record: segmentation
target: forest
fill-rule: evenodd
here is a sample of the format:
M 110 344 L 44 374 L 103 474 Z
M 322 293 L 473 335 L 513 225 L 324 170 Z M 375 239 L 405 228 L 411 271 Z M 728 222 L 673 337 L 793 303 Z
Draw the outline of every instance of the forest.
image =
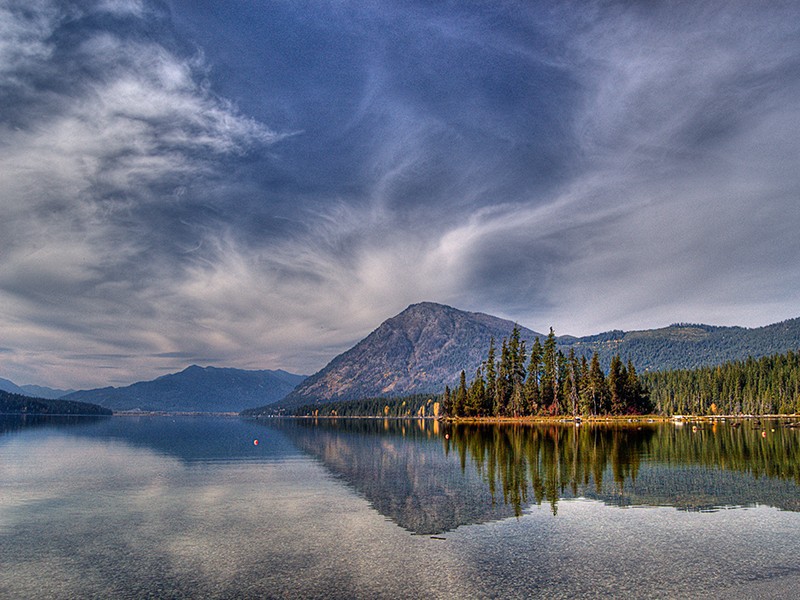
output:
M 402 417 L 436 417 L 443 416 L 441 410 L 443 398 L 443 394 L 415 394 L 399 397 L 373 397 L 356 400 L 348 400 L 329 403 L 322 405 L 304 405 L 295 410 L 294 414 L 300 416 L 309 416 L 328 417 L 339 416 L 344 417 L 377 416 L 393 418 Z
M 752 358 L 742 361 L 734 361 L 719 365 L 687 370 L 663 371 L 643 374 L 642 381 L 650 391 L 650 396 L 657 413 L 669 415 L 680 414 L 704 415 L 725 414 L 729 415 L 748 414 L 758 415 L 771 414 L 791 414 L 800 412 L 800 354 L 790 351 L 784 354 L 778 354 L 757 359 Z
M 632 363 L 623 364 L 618 354 L 613 357 L 607 374 L 601 369 L 597 353 L 589 360 L 584 356 L 578 358 L 572 348 L 567 356 L 557 348 L 556 337 L 552 328 L 543 344 L 536 337 L 529 353 L 518 328 L 514 327 L 510 337 L 502 341 L 498 357 L 494 339 L 490 343 L 486 357 L 468 386 L 466 374 L 462 369 L 459 382 L 454 390 L 445 388 L 443 403 L 443 415 L 450 417 L 497 417 L 605 415 L 636 415 L 652 413 L 652 407 L 647 390 L 640 380 Z
M 27 414 L 50 415 L 112 415 L 112 410 L 94 404 L 62 400 L 57 400 L 28 397 L 3 391 L 0 391 L 0 414 Z

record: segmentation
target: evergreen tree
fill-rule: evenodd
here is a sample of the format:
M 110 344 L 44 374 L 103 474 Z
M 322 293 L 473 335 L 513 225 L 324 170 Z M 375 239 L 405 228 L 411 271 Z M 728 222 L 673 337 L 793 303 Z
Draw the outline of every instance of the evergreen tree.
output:
M 467 402 L 467 391 L 465 370 L 462 370 L 460 374 L 460 383 L 455 395 L 455 398 L 453 403 L 454 407 L 454 416 L 464 416 Z
M 568 361 L 566 356 L 559 350 L 556 355 L 557 359 L 557 365 L 556 388 L 557 396 L 556 401 L 558 405 L 558 414 L 571 414 L 568 374 Z
M 587 416 L 591 414 L 592 408 L 590 373 L 589 364 L 584 354 L 583 356 L 582 354 L 580 364 L 579 406 L 579 411 L 581 415 Z
M 508 414 L 518 416 L 522 414 L 525 402 L 523 389 L 525 378 L 525 342 L 520 340 L 520 331 L 517 325 L 515 325 L 508 343 L 507 350 L 508 359 L 506 367 L 507 371 L 506 376 L 508 381 L 507 400 L 506 410 Z
M 502 416 L 506 415 L 506 411 L 511 392 L 511 360 L 507 341 L 504 339 L 501 346 L 501 357 L 499 370 L 497 376 L 495 392 L 494 412 L 495 416 Z
M 543 346 L 543 371 L 541 381 L 541 395 L 543 404 L 547 407 L 551 414 L 558 414 L 558 368 L 556 352 L 556 343 L 555 336 L 552 326 Z
M 627 408 L 626 412 L 636 414 L 646 414 L 652 411 L 650 407 L 646 392 L 638 377 L 634 366 L 630 358 L 627 363 L 627 375 L 625 388 L 626 404 Z
M 530 414 L 530 407 L 527 401 L 527 397 L 525 391 L 525 384 L 527 377 L 526 361 L 527 357 L 526 342 L 521 340 L 518 361 L 515 370 L 515 380 L 513 393 L 517 398 L 516 402 L 519 406 L 520 414 L 525 415 Z
M 520 359 L 520 331 L 515 323 L 507 346 L 508 352 L 508 372 L 509 380 L 512 385 L 515 383 L 516 373 Z
M 605 400 L 606 396 L 606 386 L 605 377 L 599 363 L 599 358 L 597 352 L 594 352 L 591 360 L 591 364 L 589 370 L 588 394 L 591 404 L 591 414 L 596 415 L 605 413 L 607 409 Z
M 538 337 L 536 337 L 532 347 L 527 371 L 527 375 L 524 386 L 525 403 L 529 414 L 535 414 L 539 410 L 541 402 L 541 398 L 539 386 L 539 378 L 541 369 L 542 357 L 542 348 Z
M 574 417 L 579 414 L 579 389 L 580 383 L 579 379 L 580 375 L 580 368 L 574 352 L 574 349 L 570 348 L 568 360 L 568 372 L 569 402 L 572 416 Z
M 541 391 L 539 387 L 539 378 L 541 377 L 542 365 L 542 347 L 538 337 L 533 340 L 530 360 L 528 363 L 528 375 L 525 380 L 525 401 L 531 414 L 537 414 L 542 403 L 542 398 Z
M 485 384 L 480 366 L 476 372 L 475 377 L 468 391 L 467 398 L 467 405 L 466 414 L 469 416 L 483 416 L 483 409 L 485 394 Z
M 491 337 L 487 358 L 485 363 L 486 377 L 486 383 L 485 396 L 483 404 L 485 414 L 490 414 L 493 412 L 496 393 L 496 370 L 497 368 L 496 363 L 495 342 L 493 337 Z
M 607 383 L 610 397 L 610 412 L 614 415 L 620 415 L 624 413 L 625 405 L 625 392 L 626 376 L 625 369 L 619 355 L 615 355 L 611 361 Z

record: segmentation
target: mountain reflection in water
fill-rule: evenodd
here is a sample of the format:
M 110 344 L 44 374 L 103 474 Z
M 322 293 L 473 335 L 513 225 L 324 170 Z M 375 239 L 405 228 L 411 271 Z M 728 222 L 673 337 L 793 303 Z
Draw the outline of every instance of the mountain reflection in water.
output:
M 467 525 L 518 516 L 533 505 L 548 505 L 556 516 L 559 500 L 584 497 L 619 506 L 671 506 L 681 510 L 709 510 L 743 506 L 764 505 L 800 512 L 800 432 L 773 422 L 758 427 L 748 422 L 736 427 L 724 422 L 695 429 L 666 423 L 629 425 L 514 424 L 486 425 L 462 424 L 446 425 L 431 421 L 356 419 L 273 419 L 267 425 L 281 430 L 296 446 L 320 460 L 331 471 L 367 499 L 376 510 L 413 534 L 437 534 Z

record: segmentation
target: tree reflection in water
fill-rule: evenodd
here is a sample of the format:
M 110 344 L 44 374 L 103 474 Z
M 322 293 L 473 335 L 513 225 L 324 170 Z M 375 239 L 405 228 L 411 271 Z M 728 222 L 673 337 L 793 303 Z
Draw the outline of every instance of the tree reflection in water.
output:
M 697 428 L 663 423 L 574 425 L 569 423 L 537 424 L 445 424 L 432 421 L 362 419 L 273 420 L 268 424 L 282 429 L 298 447 L 320 459 L 327 468 L 362 494 L 379 511 L 412 532 L 428 534 L 451 530 L 459 526 L 522 515 L 529 506 L 548 504 L 555 516 L 561 499 L 585 497 L 620 506 L 641 505 L 673 506 L 683 510 L 712 510 L 719 507 L 767 504 L 787 510 L 800 510 L 800 432 L 777 423 L 704 425 Z

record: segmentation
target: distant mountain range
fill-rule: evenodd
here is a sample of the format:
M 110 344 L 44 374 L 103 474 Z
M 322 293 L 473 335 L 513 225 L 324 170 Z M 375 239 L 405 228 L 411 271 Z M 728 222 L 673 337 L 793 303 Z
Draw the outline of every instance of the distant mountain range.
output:
M 63 399 L 94 403 L 118 411 L 129 411 L 133 410 L 179 412 L 238 412 L 248 407 L 272 403 L 284 397 L 306 378 L 302 375 L 292 374 L 282 370 L 268 370 L 252 371 L 229 368 L 201 367 L 194 365 L 178 373 L 166 375 L 151 381 L 140 382 L 124 387 L 111 387 L 75 392 L 67 395 Z
M 0 389 L 11 393 L 42 398 L 57 398 L 98 404 L 117 411 L 127 410 L 189 412 L 237 412 L 253 407 L 256 413 L 295 408 L 301 405 L 382 396 L 398 396 L 422 393 L 441 393 L 447 384 L 455 388 L 462 368 L 470 381 L 486 355 L 491 338 L 495 339 L 499 351 L 503 339 L 509 336 L 514 326 L 513 322 L 481 313 L 463 311 L 436 303 L 425 302 L 413 305 L 385 322 L 350 349 L 336 357 L 320 371 L 308 378 L 278 370 L 249 371 L 236 369 L 192 366 L 181 372 L 118 388 L 113 387 L 75 392 L 28 385 L 20 386 L 0 378 Z M 563 335 L 557 338 L 559 348 L 566 354 L 572 348 L 579 357 L 597 352 L 605 369 L 614 353 L 631 360 L 639 372 L 682 368 L 686 369 L 800 349 L 800 322 L 799 318 L 758 328 L 722 327 L 698 324 L 677 324 L 658 329 L 626 332 L 617 330 L 585 337 Z M 535 337 L 543 341 L 546 335 L 520 326 L 521 335 L 529 350 Z
M 76 390 L 63 390 L 55 389 L 43 386 L 33 385 L 25 385 L 19 386 L 7 379 L 0 378 L 0 391 L 5 391 L 14 394 L 24 395 L 31 397 L 49 399 L 56 399 L 75 391 Z
M 456 386 L 462 368 L 470 381 L 486 355 L 490 340 L 494 338 L 499 349 L 503 339 L 509 336 L 514 326 L 513 322 L 484 314 L 464 311 L 440 304 L 425 302 L 412 305 L 396 316 L 389 319 L 352 348 L 336 357 L 320 371 L 309 377 L 283 400 L 263 412 L 281 408 L 295 408 L 301 405 L 370 397 L 441 392 L 446 385 Z M 597 354 L 606 368 L 614 354 L 620 354 L 623 361 L 632 360 L 638 371 L 689 368 L 800 349 L 800 318 L 787 321 L 754 329 L 687 324 L 676 324 L 665 328 L 633 332 L 614 331 L 586 337 L 562 336 L 557 338 L 558 346 L 566 355 L 572 347 L 578 356 Z M 526 340 L 528 349 L 536 336 L 543 342 L 546 335 L 520 326 L 522 340 Z

